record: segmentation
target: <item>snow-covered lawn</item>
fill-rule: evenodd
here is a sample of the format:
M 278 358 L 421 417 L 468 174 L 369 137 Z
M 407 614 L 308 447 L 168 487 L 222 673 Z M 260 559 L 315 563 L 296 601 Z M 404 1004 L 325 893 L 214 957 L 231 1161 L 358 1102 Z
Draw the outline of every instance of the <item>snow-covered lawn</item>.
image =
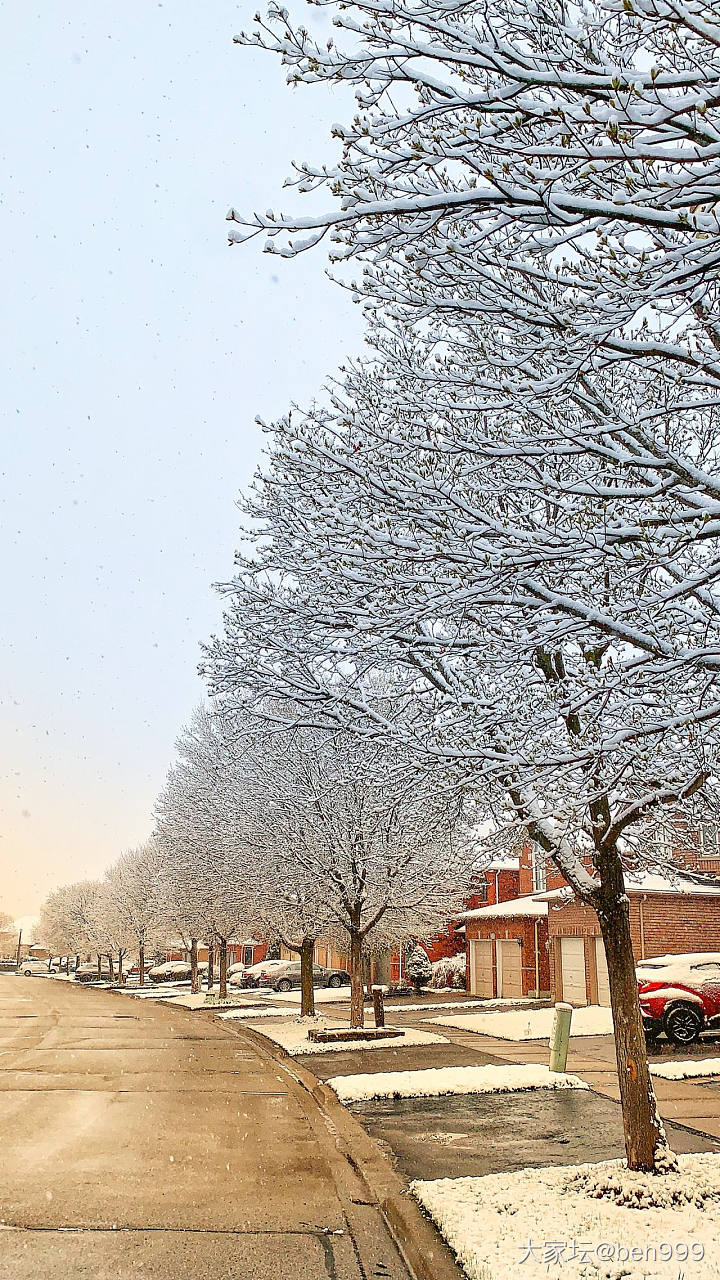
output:
M 488 1000 L 466 1000 L 464 1001 L 452 1001 L 433 1003 L 386 1003 L 385 1007 L 387 1012 L 399 1013 L 397 1012 L 433 1011 L 463 1009 L 480 1009 L 488 1007 Z
M 229 1010 L 218 1012 L 217 1016 L 224 1019 L 237 1020 L 248 1020 L 262 1018 L 284 1018 L 297 1016 L 294 1008 L 280 1007 L 270 1007 L 265 1008 L 239 1007 Z
M 708 1077 L 720 1075 L 720 1058 L 706 1058 L 708 1059 L 683 1060 L 657 1064 L 650 1064 L 651 1073 L 657 1077 L 672 1080 L 679 1080 L 697 1077 Z
M 549 1039 L 554 1016 L 554 1008 L 532 1010 L 525 1009 L 509 1012 L 503 1011 L 468 1015 L 454 1015 L 448 1018 L 442 1017 L 430 1019 L 431 1023 L 514 1041 Z M 611 1034 L 613 1029 L 611 1010 L 597 1005 L 573 1010 L 570 1036 L 589 1036 Z
M 314 1019 L 302 1019 L 298 1017 L 279 1026 L 263 1027 L 262 1033 L 286 1050 L 290 1055 L 311 1054 L 333 1052 L 363 1052 L 372 1050 L 392 1048 L 401 1052 L 403 1047 L 445 1043 L 444 1037 L 431 1033 L 408 1028 L 402 1038 L 393 1038 L 368 1041 L 317 1043 L 308 1040 L 308 1032 L 309 1028 L 330 1027 L 347 1027 L 348 1023 L 326 1018 L 321 1016 Z
M 520 1065 L 452 1067 L 362 1074 L 332 1078 L 327 1081 L 342 1102 L 349 1102 L 385 1098 L 431 1097 L 446 1095 L 501 1093 L 541 1089 L 588 1089 L 587 1085 L 577 1076 L 564 1073 L 551 1073 L 548 1067 L 530 1064 Z
M 534 1169 L 482 1177 L 413 1182 L 410 1189 L 435 1222 L 472 1280 L 547 1280 L 548 1275 L 563 1280 L 679 1280 L 716 1280 L 720 1275 L 720 1156 L 704 1154 L 680 1157 L 680 1173 L 661 1176 L 629 1173 L 619 1161 L 592 1165 Z

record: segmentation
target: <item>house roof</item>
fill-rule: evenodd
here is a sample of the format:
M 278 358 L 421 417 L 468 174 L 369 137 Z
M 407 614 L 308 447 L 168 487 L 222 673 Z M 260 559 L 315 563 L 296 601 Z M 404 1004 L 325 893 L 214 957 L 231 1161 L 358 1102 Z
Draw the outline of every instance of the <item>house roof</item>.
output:
M 517 917 L 546 917 L 548 913 L 548 902 L 536 895 L 524 895 L 520 897 L 509 899 L 499 903 L 488 905 L 462 913 L 458 918 L 464 920 Z
M 511 856 L 498 856 L 481 868 L 481 870 L 494 872 L 507 870 L 510 871 L 515 871 L 519 870 L 520 864 L 520 860 L 518 856 Z
M 720 896 L 720 880 L 714 880 L 710 877 L 700 880 L 689 877 L 678 869 L 677 874 L 671 875 L 648 871 L 625 872 L 625 886 L 628 894 L 668 894 L 714 896 Z M 574 891 L 568 886 L 548 891 L 540 895 L 541 900 L 549 903 L 566 901 L 574 898 Z

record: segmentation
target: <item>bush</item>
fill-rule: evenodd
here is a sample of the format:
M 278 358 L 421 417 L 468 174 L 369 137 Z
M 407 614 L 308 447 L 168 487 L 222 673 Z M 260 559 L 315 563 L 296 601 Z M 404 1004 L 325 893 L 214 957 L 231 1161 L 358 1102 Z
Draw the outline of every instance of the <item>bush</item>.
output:
M 407 963 L 406 972 L 407 977 L 419 993 L 422 987 L 428 983 L 432 976 L 432 966 L 426 952 L 420 945 L 416 945 L 411 954 Z
M 432 964 L 432 977 L 429 984 L 433 989 L 451 988 L 461 990 L 466 989 L 466 958 L 464 952 L 455 956 L 442 958 Z

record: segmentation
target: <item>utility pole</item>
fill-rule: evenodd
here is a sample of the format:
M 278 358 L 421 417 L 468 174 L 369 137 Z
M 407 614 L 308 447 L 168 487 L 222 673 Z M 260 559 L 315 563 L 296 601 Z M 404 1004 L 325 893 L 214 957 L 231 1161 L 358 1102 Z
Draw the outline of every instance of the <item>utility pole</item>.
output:
M 16 967 L 19 967 L 21 955 L 22 929 L 19 929 L 18 938 L 17 950 L 16 955 Z

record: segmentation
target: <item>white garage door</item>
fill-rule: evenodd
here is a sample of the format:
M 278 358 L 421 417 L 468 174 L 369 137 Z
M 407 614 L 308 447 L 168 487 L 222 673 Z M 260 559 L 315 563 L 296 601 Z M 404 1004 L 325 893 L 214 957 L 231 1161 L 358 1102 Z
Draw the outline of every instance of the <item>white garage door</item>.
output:
M 499 940 L 497 944 L 498 958 L 498 995 L 503 998 L 522 998 L 522 958 L 521 945 L 515 940 Z
M 607 963 L 603 941 L 601 937 L 596 938 L 596 960 L 598 987 L 598 1005 L 610 1007 L 610 990 Z
M 583 1005 L 587 1004 L 586 991 L 584 947 L 583 938 L 561 938 L 561 959 L 563 1000 L 576 1005 Z
M 471 994 L 483 997 L 493 997 L 492 943 L 488 940 L 471 940 L 470 945 Z

